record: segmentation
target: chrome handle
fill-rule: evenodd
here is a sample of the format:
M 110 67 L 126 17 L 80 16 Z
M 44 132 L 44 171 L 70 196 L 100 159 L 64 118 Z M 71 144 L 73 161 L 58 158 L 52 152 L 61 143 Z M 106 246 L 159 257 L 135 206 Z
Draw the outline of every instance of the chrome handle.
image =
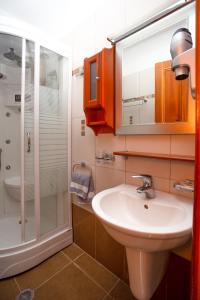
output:
M 28 142 L 27 150 L 28 154 L 31 150 L 31 141 L 30 132 L 25 133 L 27 134 L 27 138 Z
M 96 76 L 96 80 L 100 80 L 100 77 L 98 76 Z
M 140 174 L 142 175 L 134 175 L 130 177 L 137 179 L 141 179 L 142 180 L 144 185 L 146 186 L 150 186 L 150 188 L 153 184 L 152 176 L 150 175 L 144 174 Z
M 175 189 L 180 191 L 187 192 L 194 192 L 194 181 L 189 179 L 185 179 L 187 180 L 182 180 L 184 181 L 174 183 L 174 185 L 173 185 Z
M 2 149 L 0 147 L 0 171 L 1 169 L 1 159 Z

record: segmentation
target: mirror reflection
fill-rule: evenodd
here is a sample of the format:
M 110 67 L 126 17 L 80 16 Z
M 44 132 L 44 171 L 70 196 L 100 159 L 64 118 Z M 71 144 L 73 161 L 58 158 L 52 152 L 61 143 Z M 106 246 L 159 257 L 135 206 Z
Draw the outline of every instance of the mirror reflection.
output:
M 175 13 L 129 37 L 117 44 L 117 52 L 121 57 L 121 77 L 122 85 L 121 89 L 122 105 L 122 113 L 121 120 L 122 126 L 149 125 L 190 122 L 191 117 L 190 106 L 194 106 L 189 89 L 189 79 L 181 80 L 176 80 L 175 75 L 171 68 L 170 44 L 173 33 L 180 28 L 188 28 L 192 34 L 193 44 L 195 40 L 195 19 L 194 8 L 190 7 L 181 12 Z

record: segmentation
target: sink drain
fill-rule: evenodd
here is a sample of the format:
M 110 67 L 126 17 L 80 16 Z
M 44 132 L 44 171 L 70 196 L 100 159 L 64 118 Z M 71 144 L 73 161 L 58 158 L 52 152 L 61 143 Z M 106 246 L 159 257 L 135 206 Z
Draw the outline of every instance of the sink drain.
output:
M 23 290 L 17 295 L 16 300 L 32 300 L 34 297 L 34 291 L 31 289 L 25 289 Z

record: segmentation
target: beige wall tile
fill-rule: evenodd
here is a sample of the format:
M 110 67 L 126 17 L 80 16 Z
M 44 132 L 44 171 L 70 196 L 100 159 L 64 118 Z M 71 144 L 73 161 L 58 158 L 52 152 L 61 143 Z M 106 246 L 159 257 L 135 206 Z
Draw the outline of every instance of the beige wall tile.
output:
M 159 190 L 165 192 L 169 192 L 170 190 L 170 180 L 168 179 L 166 179 L 158 177 L 153 177 L 153 181 L 155 190 Z
M 181 180 L 186 179 L 190 179 L 194 180 L 194 163 L 192 162 L 187 162 L 181 161 L 175 160 L 177 161 L 171 161 L 171 179 Z
M 94 165 L 95 163 L 95 137 L 93 132 L 90 128 L 86 126 L 85 136 L 81 136 L 81 120 L 85 118 L 75 118 L 73 119 L 72 120 L 72 160 L 73 162 L 80 161 L 85 161 L 89 163 L 87 164 Z
M 169 154 L 170 152 L 170 135 L 135 135 L 131 136 L 127 136 L 126 139 L 126 150 L 131 151 L 152 153 L 156 153 Z
M 124 171 L 125 171 L 125 161 L 124 157 L 120 156 L 115 156 L 115 157 L 114 161 L 108 161 L 100 160 L 96 160 L 96 166 L 108 168 L 113 169 Z
M 97 166 L 96 169 L 96 191 L 97 193 L 105 189 L 110 188 L 123 183 L 125 182 L 125 172 L 118 170 L 101 167 Z
M 109 152 L 117 151 L 121 151 L 125 150 L 125 136 L 115 136 L 112 134 L 101 134 L 96 137 L 96 152 L 99 151 L 111 151 Z
M 170 161 L 166 160 L 156 159 L 143 158 L 138 157 L 134 157 L 132 158 L 128 158 L 126 161 L 126 171 L 129 172 L 133 172 L 139 174 L 147 174 L 158 177 L 163 178 L 168 178 L 169 180 L 170 174 Z
M 172 135 L 171 138 L 171 154 L 186 155 L 194 155 L 195 153 L 195 135 Z
M 125 149 L 125 136 L 115 136 L 112 134 L 101 134 L 96 137 L 96 156 L 100 155 L 104 152 L 113 154 L 113 151 L 124 151 Z M 125 160 L 123 157 L 119 156 L 115 156 L 115 160 L 112 162 L 101 161 L 96 160 L 96 164 L 97 166 L 101 166 L 109 168 L 112 168 L 120 170 L 125 170 Z

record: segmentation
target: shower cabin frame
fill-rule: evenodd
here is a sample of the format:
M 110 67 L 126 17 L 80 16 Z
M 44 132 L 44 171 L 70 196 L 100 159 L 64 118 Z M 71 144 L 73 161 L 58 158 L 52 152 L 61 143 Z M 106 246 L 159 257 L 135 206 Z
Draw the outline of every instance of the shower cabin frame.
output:
M 71 76 L 72 72 L 71 55 L 71 51 L 52 39 L 48 39 L 34 28 L 25 23 L 5 17 L 0 17 L 0 33 L 7 34 L 18 37 L 22 39 L 22 63 L 21 86 L 21 222 L 21 244 L 5 249 L 0 249 L 0 279 L 8 277 L 24 271 L 36 265 L 65 247 L 71 244 L 73 240 L 71 209 L 71 198 L 69 192 L 69 183 L 71 176 Z M 66 58 L 67 60 L 67 68 L 66 72 L 67 82 L 67 92 L 68 120 L 67 124 L 68 128 L 68 197 L 67 203 L 68 217 L 68 226 L 62 225 L 40 237 L 40 193 L 39 170 L 39 87 L 40 53 L 40 46 L 44 47 Z M 33 42 L 35 46 L 34 77 L 34 162 L 34 176 L 35 226 L 35 238 L 25 243 L 25 210 L 24 187 L 24 113 L 25 91 L 25 70 L 26 48 L 26 40 Z

